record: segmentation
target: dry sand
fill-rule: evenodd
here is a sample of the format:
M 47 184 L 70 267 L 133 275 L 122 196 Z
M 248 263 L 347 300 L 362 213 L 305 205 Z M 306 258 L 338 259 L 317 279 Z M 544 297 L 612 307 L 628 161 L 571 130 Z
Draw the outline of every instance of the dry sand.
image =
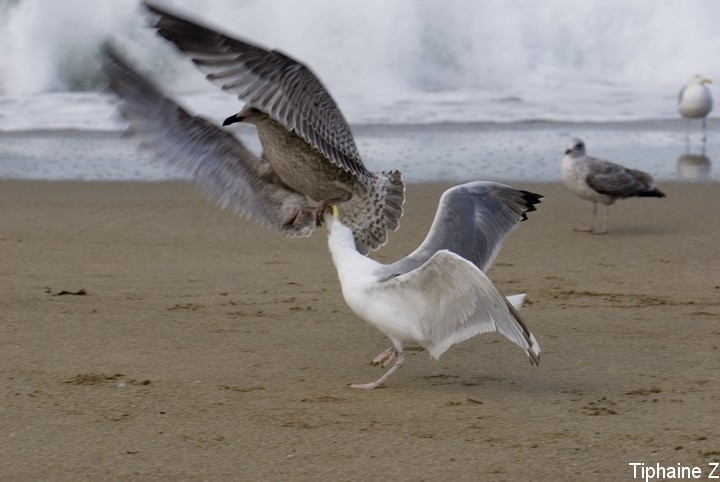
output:
M 4 481 L 149 480 L 632 480 L 631 463 L 700 466 L 707 477 L 710 463 L 720 461 L 719 389 L 720 349 L 720 230 L 719 185 L 664 184 L 668 198 L 623 200 L 611 208 L 610 235 L 598 236 L 571 231 L 589 221 L 590 204 L 573 197 L 560 185 L 513 184 L 545 194 L 548 199 L 510 237 L 489 275 L 505 293 L 528 292 L 528 303 L 522 312 L 544 351 L 540 368 L 532 368 L 521 350 L 497 335 L 482 335 L 452 348 L 437 362 L 416 351 L 384 390 L 352 391 L 346 383 L 373 381 L 381 372 L 367 362 L 390 344 L 381 334 L 354 316 L 343 302 L 322 229 L 309 239 L 288 239 L 216 208 L 185 183 L 93 183 L 4 181 L 0 185 L 0 479 Z M 386 262 L 408 253 L 424 238 L 444 185 L 411 186 L 402 227 L 375 257 Z

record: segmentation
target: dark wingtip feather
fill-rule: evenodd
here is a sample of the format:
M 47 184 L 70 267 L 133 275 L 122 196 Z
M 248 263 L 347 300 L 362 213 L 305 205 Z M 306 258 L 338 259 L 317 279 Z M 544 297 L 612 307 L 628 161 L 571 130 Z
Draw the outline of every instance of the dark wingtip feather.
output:
M 539 194 L 523 190 L 519 190 L 522 194 L 523 205 L 525 209 L 522 214 L 522 221 L 527 220 L 527 213 L 530 212 L 538 210 L 535 205 L 540 203 L 544 196 Z
M 661 198 L 666 196 L 663 192 L 657 189 L 653 189 L 653 190 L 641 192 L 637 194 L 640 197 L 656 197 Z

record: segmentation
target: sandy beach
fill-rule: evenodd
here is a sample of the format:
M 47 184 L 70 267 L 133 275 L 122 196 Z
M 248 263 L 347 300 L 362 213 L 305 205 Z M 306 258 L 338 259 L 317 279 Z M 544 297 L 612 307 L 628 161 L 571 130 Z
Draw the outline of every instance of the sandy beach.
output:
M 666 199 L 630 199 L 610 207 L 610 235 L 598 236 L 572 231 L 589 222 L 591 205 L 574 197 L 560 184 L 511 183 L 547 196 L 539 209 L 510 236 L 489 275 L 504 293 L 529 293 L 522 313 L 543 349 L 540 368 L 531 367 L 522 351 L 498 335 L 483 335 L 453 347 L 437 362 L 422 352 L 410 352 L 405 366 L 391 378 L 387 388 L 367 392 L 348 389 L 347 383 L 373 381 L 381 371 L 367 363 L 389 345 L 384 336 L 355 316 L 344 303 L 322 229 L 307 239 L 289 239 L 217 208 L 188 183 L 0 181 L 0 479 L 9 481 L 148 480 L 184 481 L 301 480 L 633 480 L 632 464 L 700 467 L 706 479 L 720 458 L 718 421 L 720 354 L 720 220 L 714 208 L 720 203 L 720 184 L 663 183 Z M 445 184 L 410 185 L 405 218 L 387 246 L 372 256 L 386 263 L 411 252 L 425 236 Z

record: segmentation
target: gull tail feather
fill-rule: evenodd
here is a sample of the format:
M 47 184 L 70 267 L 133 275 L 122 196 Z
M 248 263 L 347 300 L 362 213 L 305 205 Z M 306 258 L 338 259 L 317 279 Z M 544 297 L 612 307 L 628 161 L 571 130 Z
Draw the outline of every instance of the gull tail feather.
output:
M 661 198 L 666 196 L 664 193 L 656 188 L 651 189 L 653 190 L 644 191 L 637 194 L 638 197 L 659 197 Z
M 388 238 L 387 232 L 396 230 L 403 213 L 403 205 L 405 198 L 405 186 L 400 172 L 396 171 L 381 172 L 367 185 L 361 186 L 353 192 L 352 198 L 340 206 L 340 221 L 352 230 L 355 238 L 357 251 L 365 255 L 371 250 L 378 249 L 386 243 Z
M 515 309 L 521 309 L 523 306 L 526 297 L 526 293 L 521 293 L 523 294 L 510 295 L 506 296 L 507 299 L 510 303 Z

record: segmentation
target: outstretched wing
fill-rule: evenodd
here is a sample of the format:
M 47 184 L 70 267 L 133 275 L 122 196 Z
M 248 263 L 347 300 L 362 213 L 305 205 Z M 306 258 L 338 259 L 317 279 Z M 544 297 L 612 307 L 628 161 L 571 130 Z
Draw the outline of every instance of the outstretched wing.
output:
M 402 274 L 417 268 L 427 261 L 439 250 L 448 250 L 471 262 L 483 272 L 487 271 L 498 253 L 505 238 L 526 216 L 527 212 L 534 211 L 542 196 L 531 192 L 519 190 L 499 183 L 482 181 L 475 181 L 448 189 L 441 197 L 436 214 L 428 235 L 420 246 L 407 257 L 383 268 L 387 275 Z
M 239 213 L 289 235 L 298 236 L 308 236 L 315 228 L 314 217 L 306 197 L 290 189 L 275 176 L 269 164 L 252 154 L 237 138 L 205 119 L 191 115 L 167 97 L 155 86 L 132 69 L 109 43 L 104 48 L 104 69 L 109 81 L 109 89 L 121 99 L 120 112 L 130 122 L 129 134 L 140 140 L 140 146 L 168 164 L 179 168 L 190 175 L 194 183 L 201 187 L 204 192 L 223 207 L 230 205 Z M 299 213 L 295 223 L 286 223 Z
M 146 8 L 156 16 L 153 24 L 160 35 L 170 41 L 181 51 L 191 57 L 194 63 L 206 74 L 207 79 L 231 92 L 266 114 L 289 130 L 294 132 L 319 151 L 332 163 L 358 176 L 368 179 L 375 177 L 363 164 L 349 126 L 335 102 L 325 87 L 310 69 L 300 62 L 276 50 L 269 50 L 253 43 L 229 36 L 168 11 L 145 1 Z
M 540 348 L 519 314 L 512 305 L 477 267 L 467 260 L 447 250 L 437 251 L 425 264 L 410 272 L 381 282 L 377 289 L 385 291 L 384 296 L 406 304 L 413 309 L 419 322 L 422 339 L 417 341 L 436 359 L 451 346 L 478 334 L 492 332 L 499 332 L 526 351 L 533 365 L 539 365 Z

